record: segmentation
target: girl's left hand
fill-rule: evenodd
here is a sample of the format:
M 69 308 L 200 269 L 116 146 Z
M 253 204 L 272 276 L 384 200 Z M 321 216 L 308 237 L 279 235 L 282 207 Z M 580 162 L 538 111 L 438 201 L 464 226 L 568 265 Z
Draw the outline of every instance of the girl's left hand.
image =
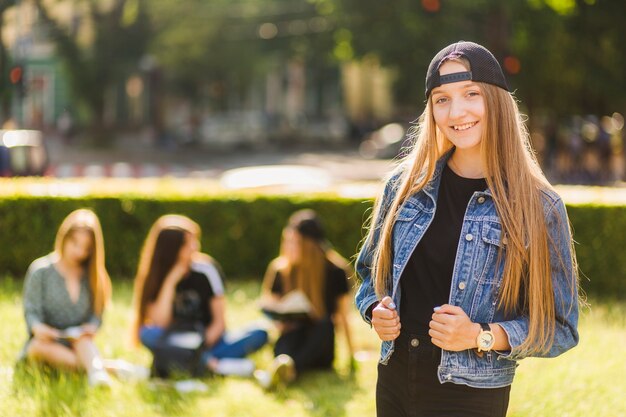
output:
M 82 326 L 82 329 L 85 335 L 91 336 L 95 336 L 96 333 L 98 328 L 97 327 L 96 325 L 91 323 L 87 323 Z
M 449 351 L 459 351 L 476 348 L 476 340 L 480 327 L 477 323 L 473 323 L 464 311 L 460 307 L 445 304 L 436 309 L 429 324 L 430 329 L 429 334 L 434 345 Z

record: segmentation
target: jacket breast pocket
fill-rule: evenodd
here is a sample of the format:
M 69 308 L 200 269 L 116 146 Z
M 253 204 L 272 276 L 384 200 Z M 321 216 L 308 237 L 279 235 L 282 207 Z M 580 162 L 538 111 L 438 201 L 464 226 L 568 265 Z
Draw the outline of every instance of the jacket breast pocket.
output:
M 498 283 L 501 278 L 504 262 L 504 257 L 506 254 L 506 238 L 503 234 L 502 229 L 502 225 L 496 221 L 487 220 L 482 222 L 481 239 L 474 270 L 478 273 L 476 275 L 480 283 Z
M 418 236 L 422 236 L 424 232 L 429 216 L 432 216 L 432 211 L 425 208 L 420 202 L 413 200 L 408 200 L 401 208 L 399 212 L 393 228 L 394 254 L 402 247 L 407 247 L 406 243 L 409 243 Z
M 418 200 L 413 199 L 411 200 L 407 200 L 402 206 L 399 212 L 397 217 L 397 221 L 411 221 L 415 219 L 420 213 L 432 213 L 432 208 L 428 208 Z

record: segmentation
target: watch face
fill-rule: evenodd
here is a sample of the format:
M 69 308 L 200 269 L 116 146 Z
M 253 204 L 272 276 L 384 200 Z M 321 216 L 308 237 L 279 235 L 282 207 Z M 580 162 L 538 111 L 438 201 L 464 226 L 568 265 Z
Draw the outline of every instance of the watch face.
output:
M 479 341 L 482 349 L 489 349 L 492 345 L 494 341 L 494 338 L 492 334 L 485 332 L 483 332 L 480 336 Z

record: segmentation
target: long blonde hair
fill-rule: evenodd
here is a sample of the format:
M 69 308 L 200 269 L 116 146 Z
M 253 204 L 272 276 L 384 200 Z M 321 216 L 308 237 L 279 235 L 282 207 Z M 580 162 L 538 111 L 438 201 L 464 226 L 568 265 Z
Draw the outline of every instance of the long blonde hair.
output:
M 329 247 L 328 242 L 323 239 L 316 239 L 299 232 L 293 223 L 303 219 L 318 218 L 312 210 L 300 210 L 291 216 L 289 224 L 284 231 L 289 229 L 298 234 L 300 242 L 298 246 L 299 260 L 297 264 L 293 263 L 287 253 L 284 233 L 281 241 L 280 256 L 272 261 L 268 267 L 263 282 L 262 290 L 265 295 L 270 294 L 278 272 L 284 293 L 294 290 L 300 290 L 307 296 L 313 307 L 312 318 L 317 319 L 322 318 L 327 314 L 324 297 L 327 263 L 331 263 L 337 267 L 346 271 L 347 277 L 351 275 L 348 261 L 333 249 Z
M 198 224 L 186 216 L 170 214 L 162 216 L 153 224 L 149 231 L 142 248 L 136 276 L 134 281 L 133 302 L 134 314 L 131 325 L 131 341 L 134 345 L 138 344 L 140 327 L 145 323 L 147 307 L 158 296 L 166 276 L 177 261 L 179 252 L 185 241 L 185 234 L 192 234 L 195 238 L 200 239 L 201 229 Z
M 508 314 L 518 311 L 525 311 L 529 318 L 529 335 L 519 349 L 523 352 L 547 352 L 552 344 L 555 330 L 555 299 L 553 289 L 549 245 L 556 244 L 549 241 L 546 225 L 546 214 L 543 207 L 544 192 L 554 190 L 543 174 L 531 149 L 529 136 L 514 98 L 509 92 L 487 83 L 477 83 L 482 91 L 485 103 L 486 121 L 481 140 L 481 156 L 485 164 L 487 185 L 493 197 L 497 212 L 502 224 L 502 240 L 506 242 L 506 257 L 500 247 L 498 260 L 504 260 L 502 286 L 499 295 L 499 306 Z M 436 126 L 432 112 L 432 102 L 429 98 L 425 109 L 411 135 L 414 142 L 413 149 L 400 164 L 395 196 L 388 209 L 381 206 L 382 198 L 377 201 L 368 235 L 373 235 L 377 218 L 384 216 L 380 228 L 380 237 L 374 255 L 372 268 L 377 296 L 382 297 L 389 291 L 391 280 L 392 252 L 392 230 L 399 210 L 408 197 L 424 188 L 433 177 L 438 159 L 454 146 Z M 578 288 L 577 268 L 573 243 L 570 239 L 570 259 L 560 259 L 561 267 L 568 270 L 570 265 L 574 273 L 574 282 L 570 283 L 571 292 L 576 292 Z M 467 60 L 454 58 L 465 66 L 469 67 Z M 560 226 L 570 228 L 568 223 Z
M 105 254 L 103 234 L 99 220 L 97 216 L 93 211 L 86 209 L 79 209 L 70 213 L 63 221 L 58 230 L 55 241 L 54 248 L 55 254 L 62 258 L 64 255 L 64 249 L 67 239 L 71 237 L 73 233 L 79 230 L 87 231 L 92 236 L 92 250 L 86 262 L 90 289 L 94 314 L 100 318 L 111 296 L 111 281 L 105 266 Z

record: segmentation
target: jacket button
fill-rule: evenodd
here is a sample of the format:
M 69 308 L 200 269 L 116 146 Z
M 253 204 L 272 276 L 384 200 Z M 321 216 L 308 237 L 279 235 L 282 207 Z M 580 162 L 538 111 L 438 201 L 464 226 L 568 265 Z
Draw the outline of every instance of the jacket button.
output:
M 471 233 L 467 233 L 469 234 L 466 234 L 465 239 L 468 241 L 472 241 L 473 239 L 473 235 Z
M 464 290 L 466 287 L 466 283 L 462 281 L 462 282 L 459 283 L 458 287 L 460 290 Z
M 419 344 L 419 340 L 416 338 L 415 338 L 411 340 L 410 343 L 412 347 L 417 347 Z
M 481 196 L 477 199 L 477 201 L 479 204 L 483 204 L 485 201 L 485 197 Z

